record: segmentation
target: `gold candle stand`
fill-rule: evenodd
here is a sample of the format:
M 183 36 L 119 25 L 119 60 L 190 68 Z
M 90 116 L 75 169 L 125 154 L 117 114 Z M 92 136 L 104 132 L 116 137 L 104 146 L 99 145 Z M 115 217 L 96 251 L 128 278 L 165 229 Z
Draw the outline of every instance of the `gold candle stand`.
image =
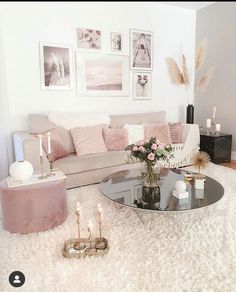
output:
M 80 212 L 78 211 L 76 211 L 77 218 L 78 230 L 78 241 L 75 243 L 74 248 L 74 249 L 79 250 L 83 250 L 86 246 L 82 241 L 81 243 L 80 228 Z
M 39 176 L 39 179 L 44 179 L 48 177 L 44 175 L 43 160 L 43 156 L 40 156 L 40 160 L 41 172 L 41 176 Z

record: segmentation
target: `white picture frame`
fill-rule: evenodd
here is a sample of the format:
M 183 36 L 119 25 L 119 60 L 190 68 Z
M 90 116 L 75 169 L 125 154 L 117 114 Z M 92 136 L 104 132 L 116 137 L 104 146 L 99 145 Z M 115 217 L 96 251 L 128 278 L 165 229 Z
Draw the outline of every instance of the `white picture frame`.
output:
M 150 100 L 152 97 L 152 72 L 148 71 L 133 71 L 133 99 L 136 100 Z
M 111 40 L 111 51 L 116 52 L 122 52 L 123 50 L 123 34 L 121 33 L 115 32 L 111 32 L 110 36 Z
M 89 50 L 98 51 L 96 50 L 101 50 L 102 46 L 102 34 L 101 30 L 96 29 L 78 28 L 76 30 L 77 45 L 78 49 Z
M 77 96 L 129 96 L 129 58 L 128 56 L 109 54 L 98 54 L 88 53 L 77 51 L 76 54 L 76 64 L 77 86 Z
M 150 31 L 134 29 L 130 29 L 130 68 L 132 69 L 139 70 L 143 70 L 147 71 L 148 70 L 152 71 L 153 67 L 153 59 L 154 37 L 154 33 Z
M 40 69 L 41 89 L 46 90 L 73 90 L 73 76 L 72 71 L 74 68 L 73 66 L 72 47 L 71 45 L 60 44 L 41 42 L 39 43 L 40 49 Z

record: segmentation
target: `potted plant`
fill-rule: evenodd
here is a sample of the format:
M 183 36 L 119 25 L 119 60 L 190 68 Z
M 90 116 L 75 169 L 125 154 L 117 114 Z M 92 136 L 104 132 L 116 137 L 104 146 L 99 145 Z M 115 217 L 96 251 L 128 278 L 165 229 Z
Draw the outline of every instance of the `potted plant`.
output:
M 195 185 L 195 189 L 204 189 L 205 177 L 201 175 L 200 170 L 201 172 L 201 169 L 206 167 L 210 160 L 210 159 L 209 155 L 206 152 L 200 151 L 194 155 L 193 158 L 193 162 L 194 166 L 198 169 L 198 175 L 195 179 L 194 183 Z

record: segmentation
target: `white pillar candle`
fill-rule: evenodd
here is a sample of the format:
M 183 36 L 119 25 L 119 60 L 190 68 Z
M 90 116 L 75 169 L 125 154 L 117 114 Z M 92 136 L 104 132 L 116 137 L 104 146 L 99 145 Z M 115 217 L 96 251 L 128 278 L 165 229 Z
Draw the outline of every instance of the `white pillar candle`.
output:
M 42 135 L 39 135 L 39 148 L 40 156 L 43 156 L 43 152 L 42 139 Z
M 216 113 L 216 107 L 214 107 L 213 110 L 213 119 L 215 119 Z
M 216 124 L 216 131 L 219 132 L 220 132 L 221 128 L 221 125 L 220 124 Z
M 211 119 L 207 119 L 206 122 L 206 127 L 209 128 L 211 127 Z
M 50 132 L 47 133 L 48 139 L 48 154 L 51 154 L 51 137 Z

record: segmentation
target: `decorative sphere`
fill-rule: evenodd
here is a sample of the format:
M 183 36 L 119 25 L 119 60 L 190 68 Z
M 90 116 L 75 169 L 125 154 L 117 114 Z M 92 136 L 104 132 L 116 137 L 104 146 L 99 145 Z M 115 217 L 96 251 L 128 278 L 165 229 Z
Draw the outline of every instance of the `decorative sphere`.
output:
M 175 189 L 178 194 L 179 194 L 183 193 L 186 189 L 186 183 L 183 181 L 179 180 L 175 182 Z
M 11 165 L 9 171 L 10 175 L 13 180 L 20 181 L 25 181 L 29 179 L 33 174 L 33 167 L 31 163 L 27 161 L 23 160 L 24 161 L 17 161 L 12 164 Z

